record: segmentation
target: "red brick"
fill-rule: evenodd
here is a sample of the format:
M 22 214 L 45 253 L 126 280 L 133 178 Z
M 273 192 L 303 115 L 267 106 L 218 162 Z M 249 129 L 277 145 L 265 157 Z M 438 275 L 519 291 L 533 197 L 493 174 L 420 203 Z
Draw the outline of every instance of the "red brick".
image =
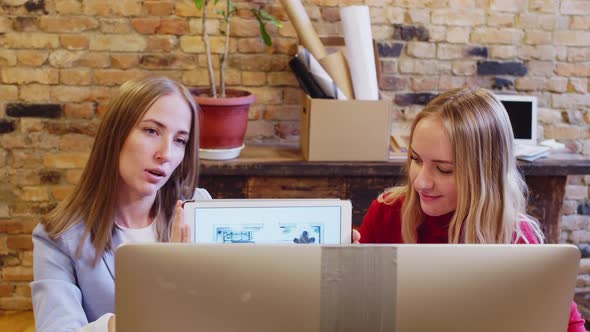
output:
M 92 103 L 87 103 L 77 104 L 69 103 L 64 105 L 64 115 L 69 118 L 82 119 L 89 119 L 95 117 L 95 112 L 96 106 Z
M 32 310 L 32 305 L 31 298 L 27 297 L 11 297 L 9 298 L 0 298 L 0 310 L 15 311 L 21 311 Z M 24 281 L 29 281 L 28 279 Z
M 263 52 L 267 47 L 266 46 L 260 38 L 240 38 L 238 42 L 238 51 L 241 53 L 259 53 Z
M 71 50 L 78 50 L 87 49 L 89 45 L 89 41 L 88 37 L 81 35 L 62 35 L 58 38 L 60 38 L 60 42 L 62 46 L 66 49 Z
M 331 22 L 336 22 L 340 21 L 340 8 L 336 7 L 322 7 L 324 8 L 320 8 L 321 16 L 324 21 Z
M 274 132 L 277 137 L 282 140 L 289 142 L 295 141 L 299 140 L 300 130 L 300 126 L 298 122 L 281 122 L 274 125 Z
M 40 17 L 40 28 L 44 31 L 53 33 L 58 32 L 75 33 L 90 30 L 96 29 L 98 26 L 98 22 L 94 19 L 90 17 L 85 17 L 81 16 L 75 17 L 65 17 L 45 16 Z
M 92 94 L 93 92 L 91 87 L 73 86 L 52 86 L 50 92 L 51 98 L 59 102 L 81 102 L 92 101 Z
M 146 51 L 160 51 L 169 52 L 176 48 L 179 43 L 177 36 L 148 36 Z
M 55 0 L 55 5 L 57 13 L 64 15 L 65 14 L 80 14 L 82 11 L 82 3 L 77 0 Z
M 89 152 L 91 149 L 94 141 L 94 137 L 89 136 L 85 135 L 75 134 L 66 134 L 61 137 L 59 145 L 59 149 L 63 151 L 78 152 Z
M 60 70 L 60 80 L 62 84 L 69 85 L 87 85 L 91 84 L 92 80 L 92 74 L 90 69 L 82 68 L 78 68 L 74 69 L 64 69 Z
M 38 219 L 24 218 L 17 219 L 0 219 L 0 233 L 15 234 L 30 234 L 38 223 Z
M 139 65 L 139 56 L 134 53 L 121 53 L 117 54 L 112 54 L 111 57 L 112 68 L 117 69 L 126 69 L 136 67 Z
M 260 34 L 259 25 L 256 20 L 245 19 L 239 18 L 233 18 L 232 22 L 230 35 L 236 37 L 258 37 Z
M 154 34 L 157 30 L 160 25 L 160 19 L 156 18 L 139 18 L 131 20 L 131 24 L 137 32 L 141 33 L 142 34 Z
M 157 30 L 157 34 L 163 34 L 182 35 L 188 32 L 188 25 L 185 19 L 162 19 L 160 25 Z
M 40 66 L 45 63 L 50 53 L 46 51 L 26 50 L 24 51 L 17 51 L 17 58 L 19 63 L 28 66 Z
M 76 184 L 78 183 L 82 173 L 82 170 L 80 169 L 72 169 L 66 171 L 66 182 L 70 184 Z
M 133 30 L 129 23 L 129 20 L 125 18 L 105 18 L 101 20 L 100 31 L 105 34 L 128 34 L 133 33 Z
M 24 187 L 20 190 L 19 197 L 24 201 L 30 202 L 31 201 L 47 201 L 49 198 L 47 187 L 43 186 L 44 187 L 36 186 L 28 186 Z
M 112 85 L 117 86 L 131 79 L 139 77 L 145 76 L 146 72 L 139 70 L 133 70 L 135 69 L 127 70 L 123 70 L 107 69 L 105 70 L 96 70 L 94 73 L 94 77 L 97 84 L 104 85 Z
M 264 72 L 243 72 L 241 73 L 242 77 L 242 84 L 246 86 L 262 86 L 266 84 L 266 73 Z
M 15 294 L 15 297 L 25 297 L 30 298 L 31 296 L 31 288 L 29 284 L 27 283 L 19 285 L 16 286 L 14 294 Z
M 292 72 L 271 72 L 269 73 L 268 74 L 268 85 L 273 86 L 298 86 L 298 82 L 296 78 L 293 74 Z
M 144 6 L 146 9 L 148 15 L 157 16 L 167 16 L 173 14 L 174 10 L 174 2 L 162 1 L 145 1 Z
M 133 35 L 97 35 L 91 37 L 89 49 L 99 51 L 124 52 L 134 52 L 143 51 L 147 44 L 145 39 L 143 36 Z
M 302 110 L 302 107 L 298 105 L 271 105 L 267 107 L 263 117 L 264 120 L 290 120 L 294 121 L 300 119 Z
M 272 47 L 277 53 L 284 54 L 293 55 L 297 53 L 298 48 L 298 44 L 296 39 L 292 38 L 274 38 Z M 260 40 L 260 38 L 256 39 Z
M 84 0 L 84 14 L 91 16 L 138 16 L 142 14 L 142 10 L 141 1 L 133 0 Z
M 9 235 L 6 240 L 7 248 L 11 249 L 15 249 L 32 250 L 33 248 L 32 238 L 31 235 Z M 3 273 L 4 275 L 4 270 Z
M 59 47 L 59 40 L 57 35 L 51 35 L 43 33 L 35 32 L 27 32 L 23 33 L 7 33 L 4 35 L 0 35 L 0 44 L 3 48 L 12 49 L 12 48 L 17 49 L 55 49 Z
M 8 101 L 12 100 L 16 100 L 18 97 L 18 87 L 13 85 L 0 85 L 0 100 Z
M 62 186 L 53 186 L 51 189 L 51 194 L 54 199 L 58 201 L 62 201 L 64 199 L 69 195 L 70 195 L 74 188 L 74 186 L 68 186 L 64 185 Z
M 437 24 L 443 25 L 458 26 L 477 26 L 485 24 L 485 14 L 484 10 L 472 9 L 437 9 L 432 11 L 432 23 Z
M 33 265 L 33 251 L 31 250 L 27 251 L 23 251 L 22 254 L 21 258 L 21 262 L 23 266 L 27 266 L 29 267 Z
M 12 67 L 7 68 L 2 68 L 0 73 L 1 73 L 2 82 L 7 83 L 25 84 L 30 83 L 53 84 L 57 84 L 59 76 L 57 69 L 47 68 L 34 68 Z
M 302 90 L 298 88 L 284 88 L 283 91 L 284 104 L 297 104 L 301 105 L 303 102 L 304 94 Z
M 16 65 L 17 61 L 16 53 L 14 50 L 10 50 L 0 49 L 0 65 L 3 66 L 12 66 Z
M 15 288 L 13 285 L 7 284 L 0 284 L 0 297 L 7 297 L 11 295 L 12 295 L 13 292 Z
M 84 53 L 80 55 L 77 59 L 72 65 L 73 66 L 85 67 L 94 68 L 105 68 L 111 66 L 110 58 L 109 54 L 105 52 L 104 53 L 100 52 L 87 52 L 89 53 Z
M 85 166 L 88 159 L 88 153 L 69 153 L 64 152 L 58 153 L 48 154 L 44 156 L 44 165 L 49 168 L 69 169 L 72 168 L 82 168 Z
M 590 77 L 590 65 L 581 63 L 558 63 L 556 67 L 555 71 L 559 76 L 572 77 L 572 76 L 577 77 Z

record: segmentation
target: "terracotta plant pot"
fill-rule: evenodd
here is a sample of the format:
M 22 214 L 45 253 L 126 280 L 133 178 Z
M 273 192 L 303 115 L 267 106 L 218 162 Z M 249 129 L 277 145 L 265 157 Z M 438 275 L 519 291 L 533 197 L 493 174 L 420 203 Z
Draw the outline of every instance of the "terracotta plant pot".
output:
M 237 157 L 244 145 L 244 138 L 247 128 L 249 107 L 255 100 L 255 96 L 249 92 L 241 90 L 226 89 L 226 98 L 213 98 L 209 96 L 210 89 L 206 88 L 200 89 L 192 89 L 191 92 L 195 100 L 200 107 L 201 111 L 200 124 L 200 156 L 204 159 L 231 159 Z

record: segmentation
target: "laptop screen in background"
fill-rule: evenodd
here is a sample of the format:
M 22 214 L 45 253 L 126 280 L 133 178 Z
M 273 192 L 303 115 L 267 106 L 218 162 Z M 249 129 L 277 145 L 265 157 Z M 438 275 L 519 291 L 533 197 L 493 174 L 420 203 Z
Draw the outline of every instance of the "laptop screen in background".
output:
M 196 226 L 195 231 L 195 243 L 234 243 L 303 244 L 339 244 L 341 239 L 341 212 L 339 206 L 286 206 L 281 207 L 200 207 L 195 209 Z
M 501 100 L 507 112 L 510 119 L 515 139 L 529 140 L 533 138 L 532 128 L 533 116 L 533 106 L 532 102 L 528 101 L 515 101 Z

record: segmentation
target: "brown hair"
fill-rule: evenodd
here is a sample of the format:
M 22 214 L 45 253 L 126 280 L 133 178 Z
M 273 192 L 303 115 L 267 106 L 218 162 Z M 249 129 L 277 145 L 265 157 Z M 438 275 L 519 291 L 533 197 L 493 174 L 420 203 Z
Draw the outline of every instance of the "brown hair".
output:
M 105 250 L 112 250 L 112 236 L 115 229 L 114 216 L 116 201 L 115 193 L 119 174 L 120 153 L 124 143 L 132 130 L 151 106 L 162 96 L 177 94 L 183 97 L 192 112 L 191 129 L 183 160 L 157 194 L 151 213 L 155 216 L 157 239 L 164 242 L 169 240 L 175 204 L 178 199 L 191 198 L 197 185 L 199 164 L 198 152 L 199 146 L 198 108 L 190 92 L 182 85 L 168 78 L 149 76 L 131 80 L 123 84 L 108 105 L 108 109 L 101 123 L 88 160 L 80 181 L 75 187 L 72 193 L 49 214 L 44 222 L 47 233 L 52 238 L 57 238 L 78 223 L 85 222 L 85 229 L 78 248 L 78 255 L 81 255 L 82 245 L 89 235 L 96 252 L 95 263 Z

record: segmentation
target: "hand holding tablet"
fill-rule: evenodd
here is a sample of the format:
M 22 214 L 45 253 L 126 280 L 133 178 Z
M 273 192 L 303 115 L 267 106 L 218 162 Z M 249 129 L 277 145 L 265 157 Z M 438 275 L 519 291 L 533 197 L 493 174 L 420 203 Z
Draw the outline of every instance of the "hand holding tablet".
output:
M 215 199 L 184 203 L 184 219 L 191 229 L 192 238 L 195 243 L 256 243 L 279 244 L 350 244 L 351 240 L 352 221 L 351 217 L 352 209 L 350 201 L 337 199 Z

